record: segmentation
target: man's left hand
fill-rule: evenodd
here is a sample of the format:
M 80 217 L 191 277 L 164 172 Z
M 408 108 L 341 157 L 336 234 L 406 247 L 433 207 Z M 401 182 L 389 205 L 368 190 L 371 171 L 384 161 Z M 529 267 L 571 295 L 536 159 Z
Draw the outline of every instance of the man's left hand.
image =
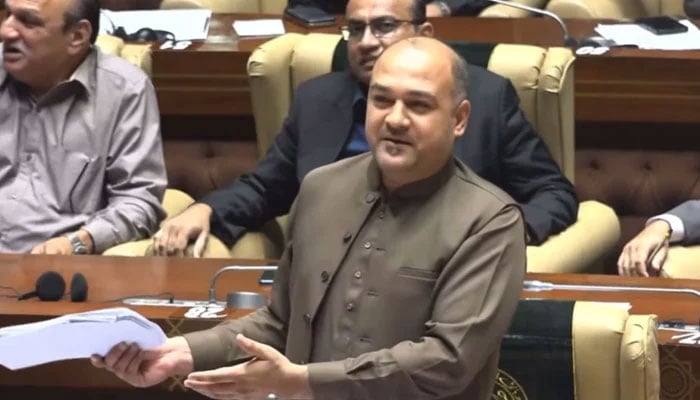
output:
M 236 337 L 239 347 L 254 357 L 251 361 L 235 366 L 219 368 L 215 370 L 190 373 L 184 383 L 186 386 L 208 397 L 216 399 L 264 399 L 273 392 L 279 399 L 313 399 L 308 381 L 308 370 L 305 366 L 292 363 L 282 354 L 270 346 L 249 339 L 240 334 Z
M 63 255 L 68 255 L 73 254 L 73 246 L 68 238 L 62 236 L 60 237 L 53 238 L 39 244 L 32 249 L 31 254 Z

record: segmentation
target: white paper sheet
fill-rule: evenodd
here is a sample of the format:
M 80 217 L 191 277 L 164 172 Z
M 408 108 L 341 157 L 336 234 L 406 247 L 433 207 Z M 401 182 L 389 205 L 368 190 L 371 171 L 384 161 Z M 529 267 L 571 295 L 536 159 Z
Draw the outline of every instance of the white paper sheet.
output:
M 110 34 L 115 28 L 122 27 L 129 35 L 143 28 L 149 28 L 171 32 L 177 41 L 188 40 L 203 40 L 207 38 L 212 12 L 207 9 L 173 9 L 171 10 L 118 11 L 101 10 L 100 17 L 100 34 Z
M 259 19 L 255 20 L 248 20 L 234 21 L 232 25 L 235 31 L 239 37 L 252 36 L 270 36 L 281 35 L 285 33 L 285 29 L 281 19 Z
M 598 24 L 594 31 L 607 39 L 612 39 L 619 45 L 636 45 L 641 49 L 672 50 L 693 50 L 700 49 L 700 30 L 690 20 L 681 20 L 680 22 L 688 27 L 688 32 L 673 34 L 657 35 L 647 30 L 636 24 Z
M 157 347 L 165 342 L 166 336 L 160 327 L 129 308 L 110 308 L 101 310 L 66 315 L 45 321 L 8 327 L 0 329 L 0 364 L 12 370 L 38 365 L 60 360 L 87 358 L 94 354 L 105 355 L 112 347 L 121 342 L 135 343 L 145 349 Z

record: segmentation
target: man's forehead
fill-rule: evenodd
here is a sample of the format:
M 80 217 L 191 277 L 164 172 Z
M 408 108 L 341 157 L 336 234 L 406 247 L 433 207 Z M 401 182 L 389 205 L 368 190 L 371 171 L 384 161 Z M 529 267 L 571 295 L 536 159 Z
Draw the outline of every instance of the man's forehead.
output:
M 436 92 L 451 76 L 451 71 L 448 67 L 450 63 L 445 60 L 433 58 L 430 53 L 411 51 L 416 49 L 409 48 L 399 51 L 384 55 L 376 65 L 373 72 L 373 83 L 389 88 L 405 84 L 419 85 L 423 91 L 432 92 Z M 423 57 L 417 57 L 420 53 Z
M 13 9 L 17 9 L 38 10 L 44 8 L 49 0 L 6 0 L 6 4 L 9 8 Z
M 6 0 L 6 4 L 10 9 L 19 10 L 24 10 L 50 16 L 54 14 L 62 14 L 62 12 L 72 0 Z

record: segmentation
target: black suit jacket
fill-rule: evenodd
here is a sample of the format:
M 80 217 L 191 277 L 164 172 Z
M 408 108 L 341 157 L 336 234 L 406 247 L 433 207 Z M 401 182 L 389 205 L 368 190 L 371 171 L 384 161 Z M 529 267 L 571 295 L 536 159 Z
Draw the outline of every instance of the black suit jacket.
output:
M 440 0 L 448 5 L 451 11 L 451 15 L 475 15 L 488 6 L 493 4 L 486 0 Z M 331 14 L 344 14 L 348 0 L 289 0 L 289 6 L 293 6 L 302 4 L 314 6 L 322 9 Z
M 255 229 L 277 216 L 287 214 L 297 194 L 301 180 L 314 168 L 337 161 L 351 130 L 352 122 L 352 101 L 358 85 L 347 71 L 326 74 L 303 83 L 296 89 L 289 114 L 269 151 L 252 172 L 244 175 L 227 186 L 211 193 L 200 201 L 213 207 L 212 233 L 230 245 L 248 229 Z M 480 175 L 501 188 L 522 205 L 531 243 L 539 244 L 552 234 L 564 229 L 576 220 L 578 203 L 573 186 L 562 174 L 545 145 L 525 118 L 520 108 L 517 94 L 509 81 L 480 67 L 469 65 L 469 96 L 472 106 L 466 133 L 456 141 L 455 155 Z

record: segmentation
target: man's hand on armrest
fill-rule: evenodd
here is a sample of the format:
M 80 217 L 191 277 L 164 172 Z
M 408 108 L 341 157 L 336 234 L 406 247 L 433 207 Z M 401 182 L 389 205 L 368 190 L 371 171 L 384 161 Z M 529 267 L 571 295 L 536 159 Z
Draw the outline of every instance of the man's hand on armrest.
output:
M 190 241 L 196 239 L 193 254 L 194 257 L 201 257 L 206 247 L 207 238 L 210 231 L 210 220 L 212 213 L 212 209 L 209 205 L 202 203 L 195 203 L 180 214 L 163 222 L 160 229 L 154 236 L 154 250 L 157 255 L 183 255 Z
M 648 225 L 636 236 L 625 245 L 618 260 L 618 270 L 620 275 L 631 276 L 649 276 L 649 271 L 648 266 L 652 267 L 651 272 L 658 274 L 662 267 L 668 253 L 670 232 L 670 224 L 664 220 L 655 220 Z

